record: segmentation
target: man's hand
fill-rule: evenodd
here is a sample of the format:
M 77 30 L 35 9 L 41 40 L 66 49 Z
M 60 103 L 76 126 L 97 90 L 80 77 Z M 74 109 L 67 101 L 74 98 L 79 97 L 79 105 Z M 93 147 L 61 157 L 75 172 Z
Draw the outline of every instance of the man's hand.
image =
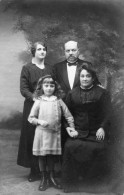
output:
M 99 128 L 96 133 L 96 139 L 99 140 L 104 140 L 105 136 L 105 132 L 103 128 Z

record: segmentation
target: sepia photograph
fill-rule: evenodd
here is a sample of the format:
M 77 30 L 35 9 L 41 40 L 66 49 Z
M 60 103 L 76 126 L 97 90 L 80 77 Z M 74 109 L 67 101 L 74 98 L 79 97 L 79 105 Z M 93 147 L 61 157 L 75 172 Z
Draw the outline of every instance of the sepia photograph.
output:
M 62 195 L 66 194 L 73 195 L 124 195 L 124 0 L 12 0 L 0 0 L 0 88 L 1 92 L 0 99 L 0 195 Z

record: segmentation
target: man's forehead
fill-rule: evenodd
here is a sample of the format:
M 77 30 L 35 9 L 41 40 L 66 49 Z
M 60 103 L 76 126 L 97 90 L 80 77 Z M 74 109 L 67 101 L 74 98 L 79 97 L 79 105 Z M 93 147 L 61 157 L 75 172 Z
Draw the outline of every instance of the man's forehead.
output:
M 73 41 L 68 41 L 70 42 L 65 43 L 65 48 L 67 48 L 76 47 L 77 49 L 77 42 Z

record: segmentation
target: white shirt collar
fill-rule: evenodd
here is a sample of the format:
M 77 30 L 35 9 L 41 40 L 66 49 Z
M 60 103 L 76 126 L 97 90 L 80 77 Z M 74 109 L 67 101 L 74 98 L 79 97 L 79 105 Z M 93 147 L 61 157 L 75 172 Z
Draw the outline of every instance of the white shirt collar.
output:
M 67 64 L 67 69 L 68 79 L 70 86 L 71 90 L 73 87 L 75 78 L 77 66 L 68 66 Z

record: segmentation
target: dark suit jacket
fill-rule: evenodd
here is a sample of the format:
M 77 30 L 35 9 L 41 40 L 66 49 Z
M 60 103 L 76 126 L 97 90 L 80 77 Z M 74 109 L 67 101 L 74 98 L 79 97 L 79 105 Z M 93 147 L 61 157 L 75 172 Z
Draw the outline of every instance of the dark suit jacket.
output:
M 67 60 L 63 61 L 54 65 L 53 70 L 56 81 L 60 84 L 61 87 L 64 91 L 67 96 L 67 93 L 71 90 L 68 78 L 67 67 L 67 61 L 65 61 Z M 83 62 L 85 62 L 87 61 L 84 61 L 80 59 L 78 59 L 78 64 L 77 66 L 75 78 L 73 88 L 76 88 L 74 87 L 79 86 L 79 69 Z M 88 62 L 87 63 L 91 64 L 92 63 Z

